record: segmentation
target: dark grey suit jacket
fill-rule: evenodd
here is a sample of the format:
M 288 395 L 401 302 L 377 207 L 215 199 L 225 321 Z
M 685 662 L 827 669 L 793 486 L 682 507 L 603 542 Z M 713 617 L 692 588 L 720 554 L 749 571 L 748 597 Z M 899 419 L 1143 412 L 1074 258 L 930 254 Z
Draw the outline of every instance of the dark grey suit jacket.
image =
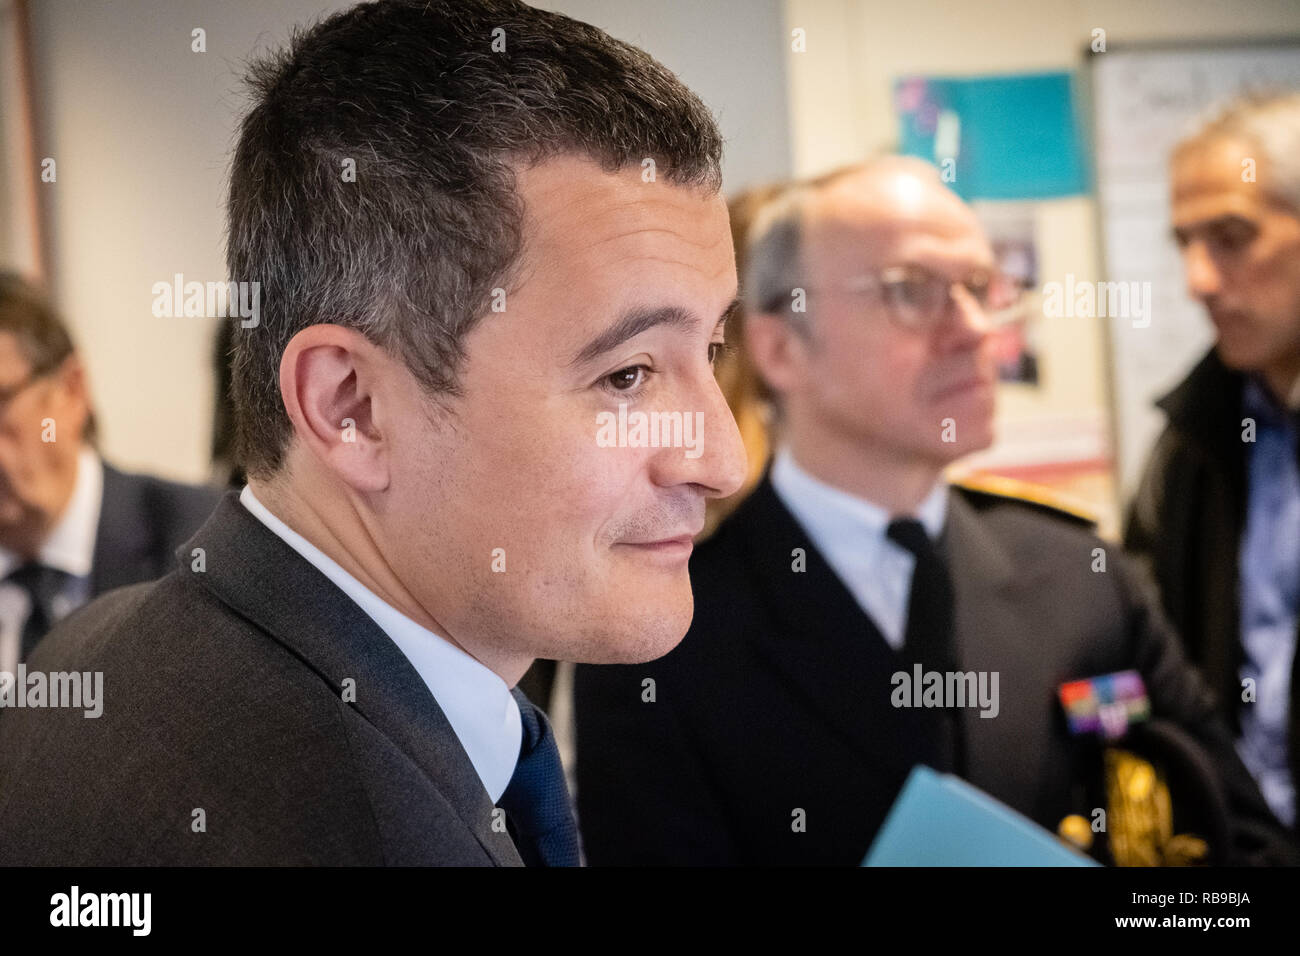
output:
M 453 730 L 414 667 L 377 625 L 324 575 L 250 514 L 230 491 L 200 531 L 176 553 L 180 565 L 160 581 L 114 591 L 76 612 L 54 629 L 33 655 L 29 668 L 104 672 L 104 715 L 87 719 L 80 710 L 17 709 L 0 721 L 0 864 L 400 864 L 521 865 L 520 857 Z M 345 700 L 345 689 L 355 686 L 355 701 Z
M 208 486 L 181 484 L 146 475 L 124 473 L 104 462 L 102 500 L 95 541 L 90 596 L 95 597 L 111 589 L 159 578 L 174 566 L 176 548 L 190 537 L 210 514 L 220 498 L 222 490 Z

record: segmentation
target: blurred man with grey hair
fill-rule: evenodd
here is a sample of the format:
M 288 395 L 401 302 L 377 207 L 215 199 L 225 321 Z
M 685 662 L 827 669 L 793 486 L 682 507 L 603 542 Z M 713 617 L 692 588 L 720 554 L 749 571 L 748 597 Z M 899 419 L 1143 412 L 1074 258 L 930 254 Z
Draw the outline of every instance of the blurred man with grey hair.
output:
M 1215 344 L 1181 384 L 1157 403 L 1169 420 L 1157 442 L 1129 514 L 1125 543 L 1151 563 L 1169 614 L 1181 630 L 1189 652 L 1230 707 L 1240 752 L 1276 815 L 1295 832 L 1299 708 L 1295 702 L 1297 609 L 1300 592 L 1300 469 L 1297 464 L 1297 410 L 1300 406 L 1300 93 L 1238 100 L 1176 147 L 1172 160 L 1172 226 L 1184 260 L 1188 292 L 1204 305 L 1214 328 Z

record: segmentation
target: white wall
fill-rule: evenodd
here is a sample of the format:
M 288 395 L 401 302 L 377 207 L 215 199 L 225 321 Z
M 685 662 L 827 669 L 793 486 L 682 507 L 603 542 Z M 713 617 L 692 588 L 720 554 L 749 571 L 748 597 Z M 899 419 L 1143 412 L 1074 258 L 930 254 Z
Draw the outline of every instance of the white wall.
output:
M 253 49 L 282 42 L 290 27 L 351 4 L 313 0 L 111 0 L 42 0 L 31 5 L 39 153 L 57 160 L 58 182 L 41 187 L 51 235 L 53 290 L 88 360 L 107 455 L 118 464 L 191 480 L 207 477 L 213 394 L 210 355 L 216 320 L 153 317 L 151 286 L 178 273 L 202 281 L 225 279 L 222 242 L 225 169 L 242 100 L 237 88 L 241 64 Z M 713 3 L 568 0 L 547 4 L 638 43 L 682 75 L 717 112 L 729 146 L 725 171 L 728 187 L 789 174 L 779 0 L 723 0 Z M 191 53 L 191 30 L 205 29 L 207 53 Z
M 1300 33 L 1300 4 L 1292 0 L 984 0 L 785 0 L 786 32 L 798 26 L 807 30 L 807 53 L 793 54 L 785 43 L 790 83 L 790 117 L 796 174 L 808 174 L 861 157 L 894 143 L 895 125 L 890 100 L 893 78 L 906 73 L 963 74 L 1072 69 L 1079 67 L 1094 28 L 1106 29 L 1108 44 L 1184 41 L 1189 39 L 1267 37 Z
M 187 479 L 207 477 L 214 389 L 209 357 L 216 320 L 153 317 L 151 285 L 178 273 L 200 281 L 225 279 L 221 237 L 224 169 L 239 100 L 234 72 L 260 37 L 283 37 L 286 25 L 317 10 L 320 4 L 299 2 L 213 4 L 190 0 L 131 0 L 110 3 L 49 0 L 31 6 L 39 153 L 57 161 L 58 183 L 42 186 L 51 241 L 53 290 L 88 362 L 106 455 L 119 464 Z M 191 29 L 205 28 L 207 53 L 191 53 Z
M 787 86 L 783 55 L 784 47 L 781 0 L 543 0 L 535 4 L 599 26 L 615 37 L 642 47 L 672 70 L 714 110 L 726 141 L 724 157 L 724 188 L 727 194 L 753 184 L 790 176 L 792 169 Z

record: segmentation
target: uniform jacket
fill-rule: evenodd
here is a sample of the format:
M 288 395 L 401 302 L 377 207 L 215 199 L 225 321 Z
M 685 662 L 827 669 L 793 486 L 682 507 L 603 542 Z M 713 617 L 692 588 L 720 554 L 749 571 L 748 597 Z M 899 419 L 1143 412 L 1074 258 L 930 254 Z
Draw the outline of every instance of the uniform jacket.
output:
M 984 719 L 973 706 L 960 711 L 966 758 L 960 769 L 936 749 L 935 710 L 894 707 L 892 675 L 907 667 L 828 566 L 766 479 L 691 558 L 696 617 L 678 648 L 651 665 L 578 668 L 575 687 L 578 817 L 590 864 L 859 864 L 913 765 L 960 770 L 970 782 L 1053 831 L 1066 814 L 1088 814 L 1099 768 L 1097 750 L 1068 734 L 1056 691 L 1062 682 L 1136 668 L 1143 674 L 1155 713 L 1185 729 L 1224 770 L 1222 785 L 1233 814 L 1238 862 L 1273 852 L 1279 834 L 1260 794 L 1236 755 L 1209 688 L 1183 658 L 1177 640 L 1129 562 L 1077 521 L 1016 500 L 953 488 L 944 535 L 955 591 L 955 631 L 961 668 L 1000 675 L 998 715 Z M 1106 571 L 1094 571 L 1098 548 L 1106 552 Z M 806 555 L 806 571 L 793 571 L 794 555 Z

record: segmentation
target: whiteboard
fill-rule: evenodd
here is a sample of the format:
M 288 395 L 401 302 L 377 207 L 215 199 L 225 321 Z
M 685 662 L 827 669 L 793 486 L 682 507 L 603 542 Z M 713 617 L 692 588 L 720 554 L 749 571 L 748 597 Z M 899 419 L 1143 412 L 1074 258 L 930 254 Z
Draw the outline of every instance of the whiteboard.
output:
M 1150 282 L 1151 308 L 1148 328 L 1133 318 L 1109 318 L 1112 406 L 1121 498 L 1126 502 L 1135 490 L 1150 449 L 1164 425 L 1164 416 L 1152 403 L 1177 384 L 1209 347 L 1214 335 L 1203 308 L 1187 296 L 1181 262 L 1170 232 L 1168 161 L 1173 146 L 1193 129 L 1215 105 L 1247 89 L 1300 89 L 1300 39 L 1264 44 L 1113 48 L 1089 57 L 1103 269 L 1107 281 Z

